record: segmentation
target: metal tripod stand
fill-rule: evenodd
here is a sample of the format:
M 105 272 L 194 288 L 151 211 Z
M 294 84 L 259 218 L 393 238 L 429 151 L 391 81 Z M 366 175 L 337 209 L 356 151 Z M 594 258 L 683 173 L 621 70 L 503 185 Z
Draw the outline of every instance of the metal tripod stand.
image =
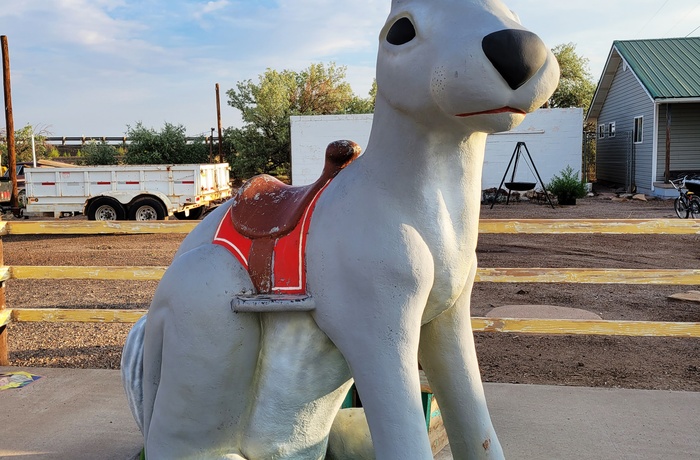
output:
M 522 152 L 523 147 L 528 158 L 523 161 L 529 160 L 529 163 L 541 186 L 547 200 L 553 209 L 555 209 L 544 184 L 538 172 L 533 160 L 525 143 L 523 142 L 518 142 L 514 150 L 500 184 L 496 192 L 496 195 L 491 205 L 491 210 L 496 203 L 498 196 L 498 194 L 504 184 L 509 170 L 513 164 L 513 169 L 510 182 L 506 186 L 508 189 L 508 195 L 505 203 L 508 204 L 513 189 L 517 191 L 516 184 L 522 184 L 514 181 Z M 535 184 L 527 183 L 533 186 L 525 189 L 520 189 L 520 191 L 531 190 Z

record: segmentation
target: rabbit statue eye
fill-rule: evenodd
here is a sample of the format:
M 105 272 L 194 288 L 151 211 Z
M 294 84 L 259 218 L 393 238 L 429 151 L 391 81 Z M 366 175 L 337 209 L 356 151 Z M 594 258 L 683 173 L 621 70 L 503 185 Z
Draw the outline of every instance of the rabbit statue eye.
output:
M 386 38 L 387 42 L 393 45 L 402 45 L 407 43 L 414 39 L 416 35 L 415 29 L 410 19 L 403 17 L 395 22 L 389 30 Z

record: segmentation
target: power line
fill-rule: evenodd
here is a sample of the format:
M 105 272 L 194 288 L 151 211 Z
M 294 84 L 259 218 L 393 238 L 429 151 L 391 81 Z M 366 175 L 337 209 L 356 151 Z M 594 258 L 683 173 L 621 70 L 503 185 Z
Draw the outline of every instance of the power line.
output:
M 695 10 L 700 6 L 700 4 L 697 4 L 685 13 L 681 15 L 681 19 L 680 19 L 670 28 L 665 32 L 664 31 L 663 37 L 668 37 L 668 34 L 674 29 L 682 22 L 690 17 Z
M 637 33 L 636 35 L 637 35 L 647 27 L 658 14 L 667 4 L 670 0 L 665 0 L 663 4 L 658 9 L 654 14 L 640 29 Z
M 687 37 L 699 29 L 700 29 L 700 26 L 697 27 L 692 31 L 685 36 L 686 37 Z

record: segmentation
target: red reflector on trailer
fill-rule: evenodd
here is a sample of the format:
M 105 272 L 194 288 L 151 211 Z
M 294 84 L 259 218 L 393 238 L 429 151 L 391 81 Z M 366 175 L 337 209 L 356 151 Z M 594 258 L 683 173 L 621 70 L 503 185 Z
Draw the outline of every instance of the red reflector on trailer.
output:
M 128 185 L 137 185 L 141 182 L 137 181 L 126 181 L 125 183 Z
M 194 184 L 194 181 L 182 181 L 182 184 Z
M 47 186 L 51 185 L 55 185 L 55 182 L 42 182 L 41 185 Z
M 98 180 L 97 185 L 109 185 L 112 183 L 109 181 L 99 181 Z

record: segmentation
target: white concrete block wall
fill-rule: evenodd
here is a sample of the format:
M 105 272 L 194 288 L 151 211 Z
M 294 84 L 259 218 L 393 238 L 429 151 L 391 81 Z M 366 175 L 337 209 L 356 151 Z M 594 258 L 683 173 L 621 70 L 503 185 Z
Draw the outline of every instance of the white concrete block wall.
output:
M 487 142 L 482 180 L 482 189 L 497 187 L 502 179 L 509 161 L 518 142 L 525 142 L 537 169 L 545 185 L 557 174 L 568 165 L 580 173 L 582 158 L 582 131 L 583 111 L 579 107 L 565 109 L 541 109 L 527 116 L 524 122 L 512 131 L 490 135 Z M 327 144 L 335 140 L 344 139 L 354 140 L 364 148 L 367 144 L 371 127 L 372 114 L 362 115 L 299 116 L 291 117 L 292 165 L 292 177 L 294 185 L 301 185 L 311 183 L 319 177 L 323 166 L 323 158 Z M 536 182 L 536 178 L 523 160 L 527 155 L 523 155 L 515 177 L 516 182 Z M 505 181 L 510 181 L 511 169 Z
M 312 183 L 319 177 L 323 169 L 325 150 L 328 144 L 336 140 L 351 140 L 359 144 L 364 152 L 369 136 L 373 117 L 372 113 L 359 115 L 291 116 L 291 157 L 292 181 L 293 185 L 304 185 Z
M 580 173 L 582 161 L 583 109 L 577 108 L 568 108 L 566 109 L 541 109 L 526 116 L 525 121 L 512 131 L 490 135 L 487 141 L 482 179 L 482 189 L 497 187 L 502 179 L 509 161 L 518 142 L 524 142 L 545 185 L 557 174 L 568 165 Z M 536 178 L 524 163 L 520 163 L 514 180 L 522 182 L 536 182 Z M 511 168 L 505 181 L 510 181 L 512 168 Z

